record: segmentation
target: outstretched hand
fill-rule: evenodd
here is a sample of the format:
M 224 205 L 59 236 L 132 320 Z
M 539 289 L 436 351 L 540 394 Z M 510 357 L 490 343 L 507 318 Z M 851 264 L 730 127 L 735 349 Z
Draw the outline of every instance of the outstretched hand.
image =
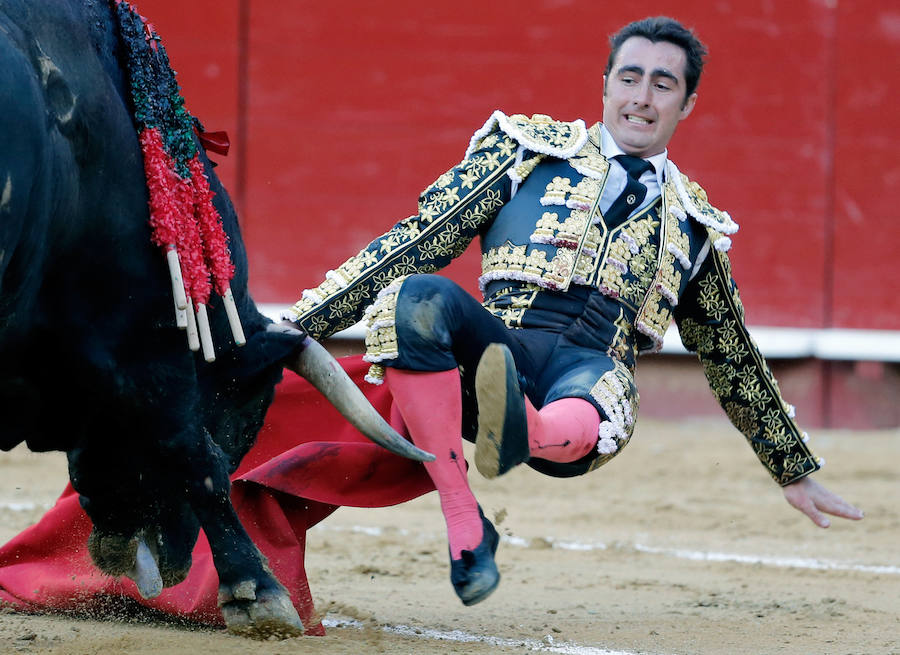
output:
M 785 498 L 790 505 L 807 515 L 817 526 L 824 528 L 830 527 L 830 520 L 824 514 L 855 520 L 863 519 L 863 512 L 837 495 L 807 476 L 784 487 L 783 491 Z

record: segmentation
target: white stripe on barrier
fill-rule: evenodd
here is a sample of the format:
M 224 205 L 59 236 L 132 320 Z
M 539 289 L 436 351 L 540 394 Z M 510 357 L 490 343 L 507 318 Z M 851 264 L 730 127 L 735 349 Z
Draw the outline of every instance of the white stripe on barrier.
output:
M 900 361 L 900 331 L 892 330 L 849 329 L 837 328 L 803 328 L 750 326 L 749 330 L 766 358 L 816 358 L 825 360 L 878 361 Z M 663 354 L 678 355 L 689 354 L 681 342 L 677 329 L 674 325 L 668 329 L 662 350 Z M 364 325 L 360 323 L 336 334 L 333 338 L 342 339 L 365 339 Z M 291 304 L 258 304 L 261 312 L 276 321 L 280 321 L 280 313 Z

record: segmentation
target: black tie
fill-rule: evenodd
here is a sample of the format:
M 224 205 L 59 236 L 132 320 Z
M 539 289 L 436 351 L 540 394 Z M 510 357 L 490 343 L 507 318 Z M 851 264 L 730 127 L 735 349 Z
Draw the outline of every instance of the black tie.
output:
M 652 164 L 644 159 L 627 155 L 618 155 L 612 158 L 621 164 L 626 172 L 626 184 L 624 189 L 614 201 L 604 216 L 604 221 L 608 228 L 613 228 L 628 218 L 631 213 L 642 204 L 648 189 L 638 181 L 644 172 L 654 170 Z

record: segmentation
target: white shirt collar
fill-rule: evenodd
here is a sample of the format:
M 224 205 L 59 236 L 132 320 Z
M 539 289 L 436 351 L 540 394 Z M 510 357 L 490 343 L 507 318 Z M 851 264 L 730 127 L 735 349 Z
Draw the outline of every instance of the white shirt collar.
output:
M 600 127 L 600 137 L 601 141 L 600 146 L 601 154 L 608 159 L 618 155 L 624 155 L 626 154 L 618 145 L 606 127 L 601 122 Z M 667 149 L 662 152 L 650 157 L 645 158 L 654 168 L 659 186 L 663 187 L 667 156 Z

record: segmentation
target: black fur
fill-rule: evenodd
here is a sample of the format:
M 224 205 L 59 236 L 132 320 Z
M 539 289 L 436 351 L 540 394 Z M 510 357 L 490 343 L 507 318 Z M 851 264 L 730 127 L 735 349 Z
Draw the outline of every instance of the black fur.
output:
M 268 573 L 230 505 L 228 477 L 254 440 L 282 371 L 282 361 L 299 347 L 298 336 L 269 333 L 247 290 L 247 261 L 234 209 L 207 159 L 203 158 L 237 271 L 231 285 L 249 343 L 241 349 L 234 347 L 223 309 L 215 296 L 210 309 L 217 359 L 212 365 L 188 350 L 184 333 L 175 327 L 170 283 L 162 252 L 151 243 L 142 159 L 125 92 L 115 24 L 107 0 L 0 0 L 0 167 L 0 415 L 4 416 L 0 445 L 5 451 L 24 441 L 33 451 L 62 450 L 68 453 L 70 476 L 99 538 L 124 543 L 140 532 L 158 541 L 163 577 L 170 585 L 184 575 L 199 525 L 207 532 L 223 586 L 253 579 L 262 590 L 277 584 Z

